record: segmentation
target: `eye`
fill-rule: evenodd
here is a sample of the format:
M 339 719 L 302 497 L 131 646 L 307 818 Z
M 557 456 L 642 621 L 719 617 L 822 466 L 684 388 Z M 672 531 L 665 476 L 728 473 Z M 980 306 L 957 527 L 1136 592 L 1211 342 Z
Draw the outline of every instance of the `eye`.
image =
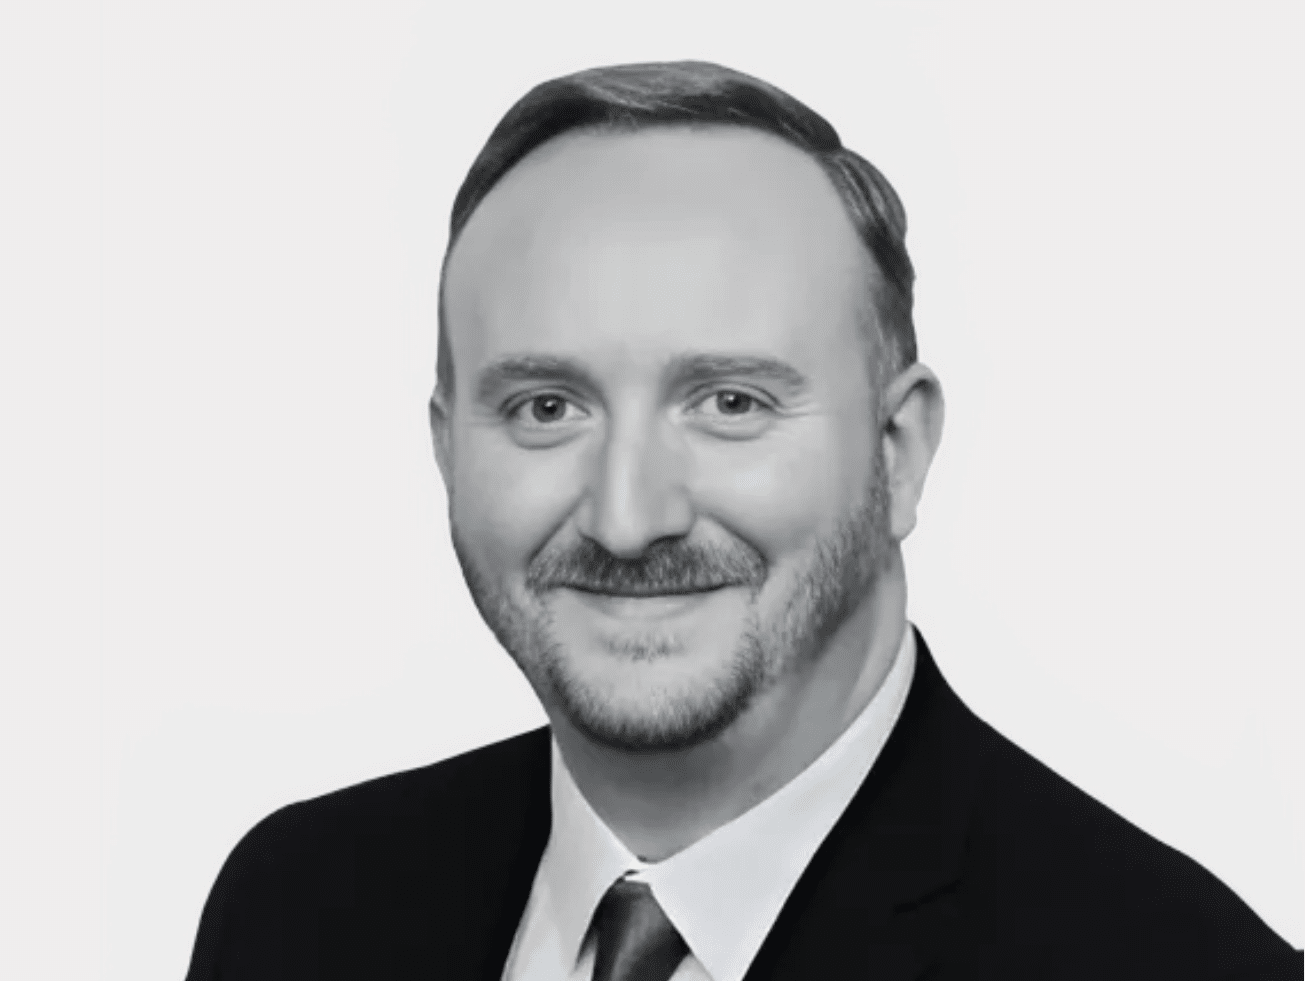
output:
M 724 391 L 716 394 L 714 398 L 716 409 L 724 415 L 741 415 L 746 414 L 755 406 L 755 399 L 746 393 L 734 391 Z
M 573 421 L 578 418 L 582 418 L 584 414 L 576 405 L 564 396 L 554 393 L 542 393 L 518 403 L 509 410 L 508 415 L 511 420 L 531 427 L 553 426 L 559 423 Z
M 759 398 L 744 391 L 732 389 L 722 389 L 711 394 L 697 403 L 694 412 L 717 418 L 738 418 L 756 415 L 758 411 L 767 408 Z

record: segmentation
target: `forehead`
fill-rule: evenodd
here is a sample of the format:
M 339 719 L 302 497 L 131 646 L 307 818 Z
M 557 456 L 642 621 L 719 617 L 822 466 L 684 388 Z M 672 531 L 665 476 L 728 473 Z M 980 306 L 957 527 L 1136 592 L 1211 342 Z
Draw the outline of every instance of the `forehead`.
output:
M 536 150 L 503 178 L 470 218 L 448 262 L 444 307 L 457 363 L 466 367 L 505 351 L 538 350 L 584 356 L 587 349 L 617 343 L 627 352 L 644 348 L 650 356 L 667 347 L 734 348 L 799 346 L 815 329 L 838 330 L 863 320 L 872 265 L 834 188 L 816 161 L 776 136 L 738 127 L 699 129 L 668 127 L 625 133 L 581 131 L 557 138 Z

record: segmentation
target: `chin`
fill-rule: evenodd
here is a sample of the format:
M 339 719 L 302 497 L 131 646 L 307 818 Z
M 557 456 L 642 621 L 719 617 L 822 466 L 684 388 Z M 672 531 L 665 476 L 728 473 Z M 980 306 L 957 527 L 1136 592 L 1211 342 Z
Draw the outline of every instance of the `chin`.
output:
M 769 675 L 760 646 L 745 637 L 727 658 L 689 647 L 673 638 L 643 636 L 635 638 L 609 638 L 603 649 L 580 652 L 555 647 L 543 666 L 550 701 L 579 732 L 595 743 L 617 749 L 644 752 L 683 750 L 709 741 L 729 727 L 765 688 Z

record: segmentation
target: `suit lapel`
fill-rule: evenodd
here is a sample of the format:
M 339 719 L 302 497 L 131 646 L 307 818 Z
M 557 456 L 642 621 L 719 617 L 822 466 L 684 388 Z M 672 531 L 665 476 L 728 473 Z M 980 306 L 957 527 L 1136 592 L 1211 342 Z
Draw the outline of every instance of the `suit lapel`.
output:
M 493 783 L 502 796 L 483 812 L 494 815 L 494 822 L 475 831 L 470 841 L 472 855 L 468 861 L 470 869 L 479 869 L 479 880 L 463 901 L 461 912 L 448 941 L 466 953 L 468 970 L 464 973 L 439 974 L 435 977 L 466 977 L 489 981 L 499 981 L 551 830 L 550 781 L 550 736 L 547 727 L 528 734 L 531 741 L 523 772 L 524 792 L 514 800 L 506 800 L 514 775 L 500 774 Z
M 965 737 L 973 718 L 946 685 L 917 631 L 917 659 L 912 686 L 898 723 L 866 780 L 799 880 L 746 976 L 745 981 L 793 981 L 813 977 L 869 977 L 879 981 L 905 981 L 922 976 L 942 956 L 957 916 L 956 893 L 961 874 L 972 768 L 966 762 L 974 742 Z

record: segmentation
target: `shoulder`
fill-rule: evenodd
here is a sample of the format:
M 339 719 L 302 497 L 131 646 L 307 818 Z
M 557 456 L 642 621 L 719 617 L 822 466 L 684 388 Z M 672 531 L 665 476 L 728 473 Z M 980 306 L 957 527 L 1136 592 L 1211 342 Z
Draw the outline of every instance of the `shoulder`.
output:
M 1184 964 L 1198 977 L 1234 977 L 1245 965 L 1280 963 L 1299 974 L 1299 959 L 1232 890 L 1192 859 L 1152 837 L 1045 766 L 973 715 L 973 737 L 984 749 L 970 757 L 981 770 L 975 776 L 966 865 L 965 890 L 984 932 L 1062 958 L 1070 950 L 1084 964 L 1147 963 L 1154 976 L 1167 976 Z
M 394 926 L 417 910 L 436 910 L 460 896 L 473 896 L 488 863 L 510 861 L 514 850 L 541 848 L 547 833 L 548 731 L 540 729 L 415 770 L 389 775 L 282 808 L 259 822 L 236 845 L 219 873 L 202 914 L 189 979 L 316 976 L 306 967 L 312 951 L 323 949 L 322 931 L 341 910 L 366 910 Z
M 388 775 L 283 807 L 258 823 L 237 845 L 231 857 L 236 860 L 284 862 L 299 857 L 386 842 L 390 848 L 422 840 L 449 839 L 465 829 L 481 827 L 514 798 L 525 795 L 547 775 L 548 733 L 540 728 L 427 766 Z

